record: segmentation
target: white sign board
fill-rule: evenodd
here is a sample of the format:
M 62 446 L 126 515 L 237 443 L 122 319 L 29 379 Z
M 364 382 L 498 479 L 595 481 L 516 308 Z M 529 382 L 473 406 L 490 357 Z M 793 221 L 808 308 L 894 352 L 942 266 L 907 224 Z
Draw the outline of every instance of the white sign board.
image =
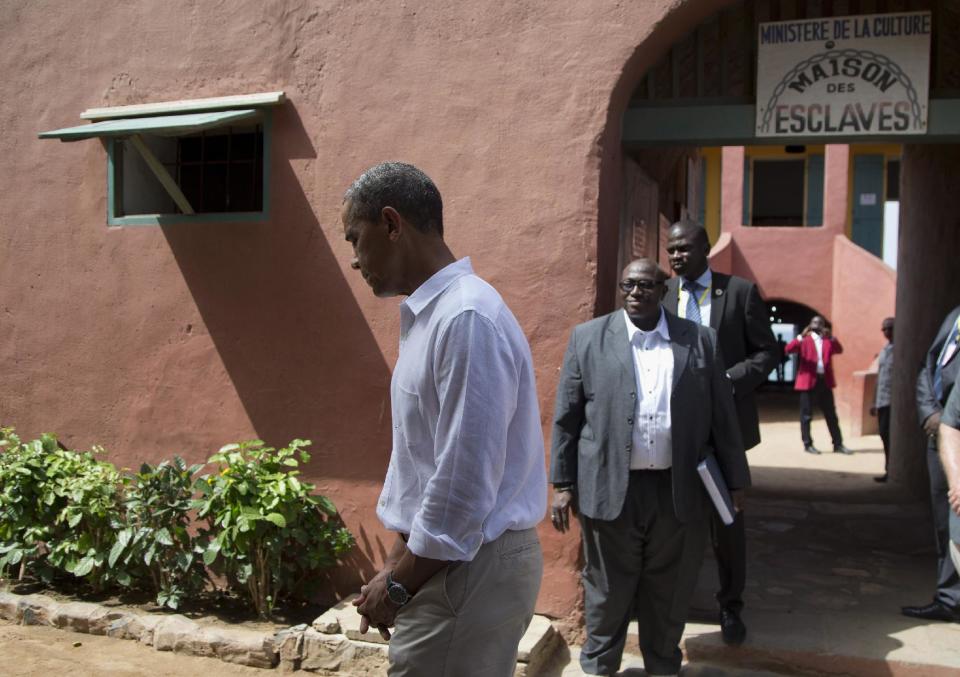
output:
M 756 134 L 761 137 L 844 136 L 925 134 L 927 127 L 931 18 L 929 11 L 761 23 L 758 30 Z

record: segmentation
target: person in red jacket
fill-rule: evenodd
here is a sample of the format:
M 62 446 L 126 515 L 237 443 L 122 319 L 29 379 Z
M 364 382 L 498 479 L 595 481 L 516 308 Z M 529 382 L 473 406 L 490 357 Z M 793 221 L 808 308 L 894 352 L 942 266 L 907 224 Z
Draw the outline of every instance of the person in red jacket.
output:
M 813 444 L 810 428 L 814 400 L 823 414 L 830 432 L 835 453 L 853 454 L 852 450 L 844 446 L 842 435 L 837 417 L 832 389 L 836 386 L 832 365 L 832 356 L 843 352 L 841 343 L 831 334 L 829 325 L 822 316 L 816 315 L 799 336 L 786 345 L 785 353 L 800 353 L 794 389 L 800 392 L 801 411 L 800 415 L 801 433 L 805 451 L 812 454 L 820 453 Z

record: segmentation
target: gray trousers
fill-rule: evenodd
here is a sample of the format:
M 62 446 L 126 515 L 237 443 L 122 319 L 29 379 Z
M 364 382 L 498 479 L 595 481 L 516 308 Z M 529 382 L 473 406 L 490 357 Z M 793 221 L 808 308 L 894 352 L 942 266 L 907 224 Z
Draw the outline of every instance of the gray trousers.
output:
M 682 523 L 677 519 L 673 504 L 671 470 L 661 471 L 631 471 L 627 495 L 620 515 L 612 521 L 596 520 L 581 515 L 585 566 L 582 574 L 587 638 L 581 653 L 581 667 L 589 674 L 612 674 L 619 670 L 630 620 L 635 615 L 639 628 L 639 643 L 647 674 L 677 674 L 683 658 L 679 646 L 705 548 L 708 525 L 706 511 L 697 519 Z
M 483 545 L 472 561 L 451 563 L 431 578 L 398 613 L 394 633 L 389 643 L 389 677 L 513 677 L 519 642 L 532 618 L 543 572 L 543 558 L 536 529 L 508 531 L 496 540 Z
M 949 516 L 951 512 L 947 496 L 948 484 L 938 453 L 936 438 L 928 441 L 927 461 L 930 483 L 935 542 L 937 555 L 937 587 L 934 599 L 953 609 L 960 610 L 960 578 L 949 554 L 950 522 Z

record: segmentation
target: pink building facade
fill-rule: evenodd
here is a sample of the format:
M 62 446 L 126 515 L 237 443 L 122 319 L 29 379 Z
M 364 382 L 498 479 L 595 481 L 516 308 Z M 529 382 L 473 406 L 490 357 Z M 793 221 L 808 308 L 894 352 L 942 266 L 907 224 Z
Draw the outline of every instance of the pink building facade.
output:
M 706 21 L 737 27 L 742 16 L 797 15 L 797 3 L 748 3 L 723 0 L 492 3 L 265 0 L 212 4 L 178 0 L 91 4 L 44 1 L 4 3 L 0 9 L 0 150 L 0 424 L 16 426 L 24 437 L 53 430 L 72 448 L 104 444 L 112 461 L 129 468 L 177 454 L 199 462 L 228 442 L 256 437 L 278 445 L 296 437 L 313 439 L 313 458 L 304 475 L 335 502 L 359 542 L 355 554 L 331 584 L 331 597 L 346 594 L 380 565 L 391 540 L 373 512 L 390 452 L 389 378 L 398 347 L 398 303 L 374 298 L 350 264 L 339 220 L 342 191 L 364 168 L 394 158 L 417 164 L 435 179 L 445 199 L 448 242 L 457 255 L 471 255 L 476 271 L 499 289 L 526 332 L 534 354 L 545 438 L 547 442 L 558 370 L 571 326 L 614 308 L 630 182 L 625 126 L 635 90 L 655 64 Z M 87 109 L 263 93 L 285 94 L 263 119 L 263 210 L 253 219 L 162 220 L 155 225 L 117 225 L 111 149 L 96 139 L 63 144 L 37 138 L 38 133 L 87 123 L 78 116 Z M 845 146 L 827 146 L 823 228 L 786 231 L 744 227 L 742 219 L 742 150 L 732 143 L 723 151 L 722 234 L 715 265 L 759 281 L 767 297 L 793 299 L 829 314 L 848 349 L 840 366 L 842 389 L 879 347 L 879 334 L 858 339 L 860 324 L 875 325 L 892 309 L 893 276 L 844 238 L 845 192 L 832 189 L 848 181 Z M 956 219 L 937 218 L 952 192 L 960 154 L 944 143 L 904 146 L 903 218 L 914 234 L 899 250 L 897 307 L 919 337 L 899 353 L 903 448 L 910 452 L 909 373 L 943 312 L 960 294 L 950 253 L 960 250 Z M 578 535 L 559 535 L 546 524 L 540 530 L 547 565 L 538 610 L 556 617 L 571 616 L 578 600 Z M 915 484 L 923 471 L 903 461 L 903 478 Z M 834 12 L 853 10 L 850 3 L 835 2 Z M 882 278 L 879 292 L 863 280 Z M 679 145 L 708 145 L 693 137 Z

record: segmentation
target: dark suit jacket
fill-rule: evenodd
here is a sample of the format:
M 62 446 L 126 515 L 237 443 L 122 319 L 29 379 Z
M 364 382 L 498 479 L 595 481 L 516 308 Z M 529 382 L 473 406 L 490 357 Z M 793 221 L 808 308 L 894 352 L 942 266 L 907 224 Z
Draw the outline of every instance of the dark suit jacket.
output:
M 951 359 L 944 367 L 942 372 L 943 384 L 942 399 L 937 399 L 934 388 L 934 376 L 937 362 L 945 343 L 960 315 L 960 306 L 956 306 L 946 317 L 940 327 L 933 342 L 924 357 L 924 361 L 918 377 L 917 388 L 917 396 L 918 416 L 921 423 L 925 421 L 932 414 L 941 412 L 960 372 L 960 351 L 955 352 Z
M 611 520 L 620 515 L 628 487 L 636 393 L 634 363 L 622 309 L 573 328 L 558 385 L 552 439 L 551 483 L 575 483 L 579 510 L 593 519 Z M 708 501 L 695 466 L 713 449 L 730 489 L 749 487 L 750 476 L 736 420 L 730 382 L 725 376 L 714 331 L 666 313 L 674 364 L 671 400 L 673 500 L 677 516 L 682 522 L 704 515 L 704 501 Z
M 782 359 L 777 342 L 770 328 L 766 306 L 755 284 L 740 277 L 713 272 L 712 277 L 710 326 L 717 332 L 725 367 L 734 385 L 734 395 L 741 434 L 746 450 L 760 443 L 759 422 L 754 391 Z M 667 281 L 667 293 L 662 303 L 670 313 L 677 313 L 680 279 L 676 277 Z

